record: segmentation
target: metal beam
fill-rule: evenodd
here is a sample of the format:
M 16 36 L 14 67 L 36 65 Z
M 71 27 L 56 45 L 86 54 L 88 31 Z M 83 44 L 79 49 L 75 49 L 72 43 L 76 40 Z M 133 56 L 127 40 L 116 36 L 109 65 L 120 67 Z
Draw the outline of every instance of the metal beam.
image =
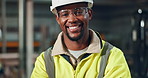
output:
M 5 53 L 7 52 L 7 44 L 6 46 L 7 42 L 6 38 L 7 34 L 7 30 L 6 19 L 6 0 L 2 0 L 2 5 L 1 3 L 2 9 L 2 52 Z
M 26 58 L 27 56 L 26 61 L 26 67 L 27 65 L 26 69 L 27 67 L 26 75 L 27 73 L 27 78 L 31 78 L 30 77 L 33 67 L 33 55 L 34 51 L 33 46 L 33 1 L 31 0 L 27 0 L 26 7 L 27 13 L 26 17 L 27 15 L 26 22 L 26 28 L 27 26 L 26 31 L 26 38 L 27 42 L 26 47 L 27 51 Z
M 20 65 L 20 74 L 21 72 L 20 76 L 22 76 L 19 78 L 26 78 L 25 75 L 25 37 L 24 32 L 25 32 L 24 28 L 26 28 L 24 26 L 25 22 L 24 24 L 25 19 L 24 21 L 25 17 L 24 19 L 24 12 L 25 8 L 24 5 L 25 7 L 24 3 L 25 4 L 24 0 L 18 0 L 18 5 L 19 11 L 18 15 L 19 13 L 18 18 L 19 32 L 19 51 Z

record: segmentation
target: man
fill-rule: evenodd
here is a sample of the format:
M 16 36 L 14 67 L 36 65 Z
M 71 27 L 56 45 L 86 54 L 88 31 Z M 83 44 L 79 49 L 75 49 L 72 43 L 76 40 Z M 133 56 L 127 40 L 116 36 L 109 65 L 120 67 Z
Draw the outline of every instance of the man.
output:
M 60 26 L 60 27 L 62 31 L 59 35 L 54 45 L 51 50 L 51 55 L 54 60 L 54 70 L 55 68 L 54 76 L 57 78 L 98 78 L 100 72 L 99 70 L 103 67 L 100 67 L 101 55 L 102 50 L 104 47 L 105 41 L 101 40 L 101 39 L 97 33 L 96 33 L 91 29 L 89 29 L 89 21 L 91 20 L 92 16 L 92 12 L 91 8 L 93 4 L 93 0 L 52 0 L 52 2 L 51 11 L 55 14 L 56 18 L 56 20 Z M 103 73 L 103 77 L 106 78 L 131 78 L 130 72 L 124 56 L 122 51 L 115 47 L 114 47 L 110 50 L 110 54 L 107 61 L 107 64 Z M 45 65 L 44 57 L 45 55 L 43 51 L 37 59 L 35 63 L 35 67 L 32 73 L 31 78 L 52 78 L 47 73 L 47 71 Z M 49 64 L 49 69 L 53 69 L 50 66 Z M 64 57 L 68 57 L 68 60 Z

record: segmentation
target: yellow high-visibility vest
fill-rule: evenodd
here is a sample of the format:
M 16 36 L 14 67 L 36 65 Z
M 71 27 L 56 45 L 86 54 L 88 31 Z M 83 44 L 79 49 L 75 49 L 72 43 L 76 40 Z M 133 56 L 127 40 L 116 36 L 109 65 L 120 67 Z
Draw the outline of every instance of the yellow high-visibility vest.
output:
M 101 53 L 94 53 L 92 54 L 91 54 L 87 57 L 81 60 L 81 61 L 77 66 L 75 70 L 74 69 L 70 63 L 64 58 L 60 55 L 57 55 L 53 57 L 54 59 L 55 73 L 55 77 L 58 78 L 98 78 L 99 73 L 100 69 Z M 107 63 L 104 73 L 104 78 L 131 78 L 130 72 L 124 56 L 122 51 L 119 49 L 115 47 L 114 47 L 110 50 L 110 54 Z M 40 54 L 40 55 L 37 59 L 35 63 L 35 67 L 32 73 L 31 78 L 48 78 L 48 74 L 47 74 L 45 65 L 44 56 L 44 52 Z

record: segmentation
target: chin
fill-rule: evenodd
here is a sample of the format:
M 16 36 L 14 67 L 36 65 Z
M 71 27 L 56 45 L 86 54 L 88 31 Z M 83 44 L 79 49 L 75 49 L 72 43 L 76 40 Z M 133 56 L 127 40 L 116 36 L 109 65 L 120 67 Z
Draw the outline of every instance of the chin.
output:
M 71 37 L 68 33 L 67 36 L 71 41 L 77 41 L 81 39 L 83 35 L 83 33 L 80 33 L 79 36 L 75 37 Z

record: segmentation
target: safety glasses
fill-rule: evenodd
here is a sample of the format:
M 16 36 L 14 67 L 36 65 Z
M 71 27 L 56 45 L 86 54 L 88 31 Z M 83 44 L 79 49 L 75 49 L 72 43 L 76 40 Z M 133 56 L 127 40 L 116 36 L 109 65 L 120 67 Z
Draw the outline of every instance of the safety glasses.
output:
M 82 16 L 86 14 L 88 9 L 87 7 L 78 7 L 80 8 L 69 9 L 65 9 L 58 11 L 58 16 L 61 18 L 66 18 L 70 16 L 72 14 L 75 16 Z

